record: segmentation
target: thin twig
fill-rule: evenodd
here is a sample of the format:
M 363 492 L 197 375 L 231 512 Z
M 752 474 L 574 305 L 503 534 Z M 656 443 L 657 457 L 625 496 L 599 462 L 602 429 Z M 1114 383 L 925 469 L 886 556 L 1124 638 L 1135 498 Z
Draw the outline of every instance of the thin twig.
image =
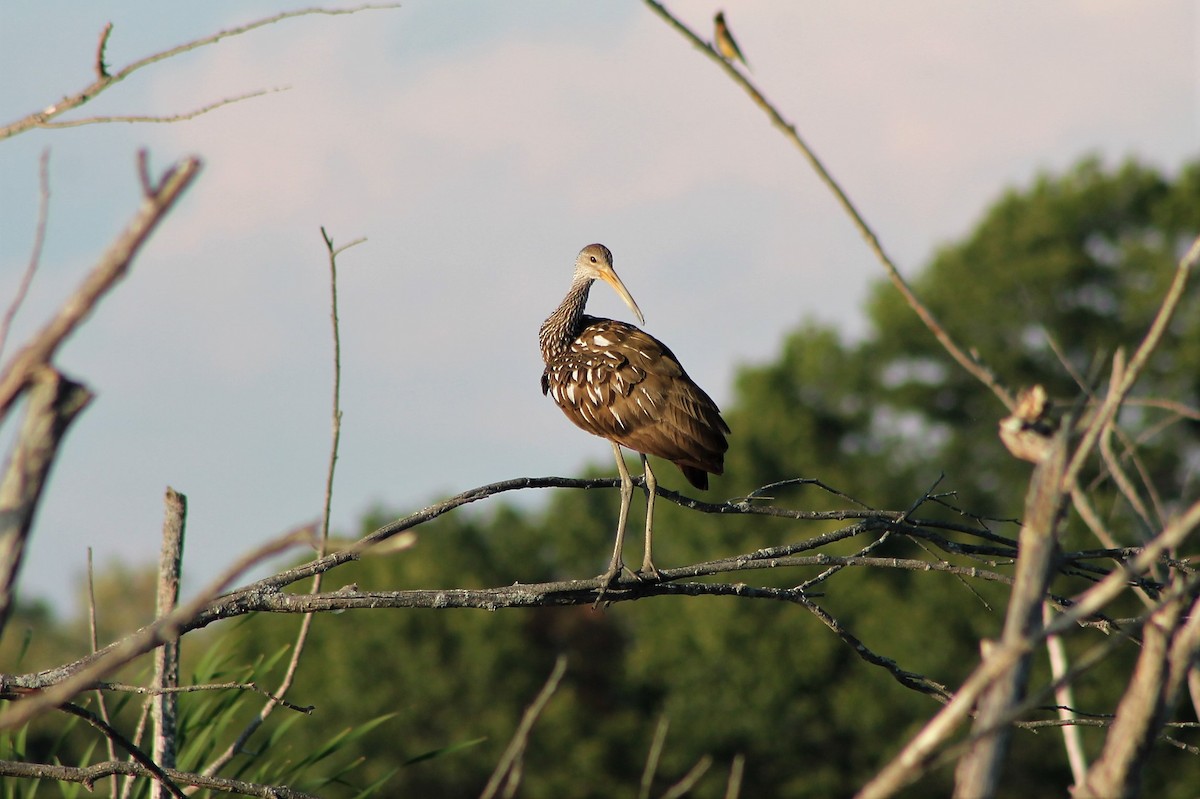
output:
M 144 198 L 141 206 L 129 225 L 115 240 L 81 284 L 60 308 L 58 312 L 27 345 L 18 351 L 0 373 L 0 419 L 6 414 L 19 394 L 28 384 L 35 370 L 48 363 L 66 337 L 82 323 L 100 301 L 128 271 L 130 265 L 142 246 L 197 175 L 201 166 L 200 159 L 192 157 L 182 160 L 171 167 Z
M 280 705 L 288 709 L 308 715 L 315 711 L 315 705 L 299 706 L 275 695 L 252 682 L 234 682 L 199 684 L 160 689 L 123 683 L 107 682 L 97 682 L 94 690 L 139 694 L 153 696 L 162 693 L 170 693 L 175 694 L 212 691 L 237 690 L 249 691 L 273 699 Z
M 50 195 L 49 175 L 48 171 L 50 148 L 45 148 L 39 159 L 39 202 L 32 250 L 28 263 L 15 292 L 0 322 L 0 358 L 2 358 L 10 329 L 15 317 L 24 301 L 39 265 L 47 232 Z
M 1064 484 L 1069 490 L 1107 425 L 1109 425 L 1156 349 L 1183 296 L 1191 270 L 1200 259 L 1200 236 L 1198 236 L 1178 263 L 1173 280 L 1148 331 L 1126 367 L 1119 351 L 1114 354 L 1112 375 L 1108 392 L 1082 436 L 1064 476 Z
M 745 74 L 736 69 L 705 41 L 699 37 L 655 0 L 645 0 L 647 5 L 722 69 L 768 116 L 771 121 L 799 150 L 824 184 L 828 187 L 886 271 L 889 278 L 909 305 L 952 358 L 969 373 L 990 389 L 1011 413 L 1017 405 L 1010 392 L 1002 386 L 995 374 L 974 353 L 969 354 L 957 344 L 932 313 L 916 296 L 880 243 L 878 238 L 836 180 L 797 131 L 764 96 Z
M 1078 726 L 1068 723 L 1078 719 L 1078 715 L 1074 709 L 1074 698 L 1072 686 L 1068 683 L 1062 683 L 1055 690 L 1055 699 L 1058 704 L 1057 710 L 1060 721 L 1065 722 L 1062 729 L 1067 758 L 1073 775 L 1073 784 L 1080 784 L 1087 770 L 1087 758 L 1083 746 L 1082 736 Z M 1053 680 L 1058 683 L 1069 669 L 1068 657 L 1061 636 L 1047 636 L 1046 645 Z M 1054 618 L 1054 612 L 1048 602 L 1042 605 L 1043 626 L 1048 626 Z
M 642 775 L 639 786 L 638 799 L 649 799 L 651 789 L 658 767 L 669 726 L 669 718 L 664 714 L 660 718 L 656 727 Z
M 213 102 L 191 111 L 168 115 L 123 115 L 95 116 L 71 120 L 46 122 L 37 126 L 46 129 L 63 129 L 98 124 L 127 123 L 150 123 L 155 124 L 188 121 L 223 107 L 240 102 L 273 93 L 288 91 L 290 87 L 284 86 L 248 92 Z
M 662 799 L 679 799 L 687 795 L 712 765 L 712 756 L 704 755 L 676 784 L 672 786 L 662 795 Z
M 131 777 L 153 777 L 153 772 L 141 763 L 126 761 L 111 761 L 80 767 L 13 761 L 0 761 L 0 775 L 28 779 L 41 779 L 77 783 L 90 790 L 98 780 L 115 775 L 127 775 Z M 188 785 L 207 790 L 266 799 L 319 799 L 315 795 L 295 790 L 286 786 L 272 786 L 231 779 L 206 777 L 202 775 L 167 768 L 163 773 L 177 784 Z
M 287 19 L 311 15 L 338 15 L 353 14 L 363 11 L 399 8 L 399 4 L 367 4 L 345 9 L 311 8 L 284 12 L 240 26 L 224 30 L 142 58 L 113 73 L 104 65 L 104 54 L 112 29 L 111 23 L 102 32 L 96 58 L 96 79 L 86 87 L 39 111 L 0 127 L 0 141 L 37 127 L 45 127 L 59 116 L 83 105 L 114 85 L 140 70 L 153 64 L 215 43 L 223 39 L 238 36 Z
M 52 708 L 61 705 L 71 697 L 93 685 L 108 674 L 167 641 L 174 640 L 187 630 L 220 593 L 242 573 L 279 554 L 303 543 L 311 537 L 310 528 L 302 528 L 271 540 L 238 559 L 194 598 L 181 605 L 172 613 L 155 621 L 123 639 L 69 666 L 49 670 L 43 673 L 49 680 L 42 689 L 22 700 L 11 704 L 0 716 L 0 729 L 14 729 Z M 0 675 L 0 681 L 7 683 L 0 690 L 10 690 L 13 685 L 8 675 Z
M 102 31 L 98 44 L 95 59 L 95 70 L 97 78 L 101 80 L 109 77 L 109 73 L 106 61 L 106 53 L 108 41 L 111 35 L 114 26 L 112 22 L 107 22 Z
M 938 713 L 903 747 L 899 753 L 858 792 L 855 799 L 881 799 L 891 796 L 922 774 L 932 761 L 937 750 L 966 718 L 982 693 L 998 677 L 1014 667 L 1020 658 L 1051 635 L 1062 634 L 1087 616 L 1098 611 L 1122 593 L 1127 587 L 1126 572 L 1139 574 L 1147 570 L 1159 556 L 1175 548 L 1200 525 L 1200 502 L 1196 502 L 1163 529 L 1123 570 L 1114 572 L 1081 594 L 1074 605 L 1038 633 L 1015 642 L 1000 644 L 970 675 L 947 705 Z
M 341 422 L 340 393 L 341 378 L 340 335 L 338 317 L 336 256 L 342 251 L 366 239 L 359 239 L 340 249 L 334 249 L 332 240 L 321 227 L 321 233 L 328 252 L 331 286 L 331 312 L 333 347 L 332 425 L 330 452 L 327 469 L 322 520 L 318 548 L 318 557 L 322 558 L 327 554 L 334 478 L 339 447 Z M 229 746 L 202 771 L 208 775 L 215 774 L 243 750 L 248 740 L 266 721 L 290 690 L 299 666 L 314 619 L 313 614 L 306 614 L 302 620 L 284 674 L 276 691 L 268 696 L 268 700 Z M 317 572 L 313 577 L 311 592 L 319 594 L 324 572 Z
M 94 582 L 94 572 L 93 549 L 90 545 L 86 551 L 86 583 L 88 607 L 89 652 L 94 653 L 99 650 L 96 600 Z M 111 724 L 105 697 L 102 691 L 98 687 L 95 692 L 99 717 L 107 724 Z M 105 741 L 108 756 L 111 761 L 116 759 L 115 745 L 112 739 L 106 736 Z M 117 796 L 118 782 L 115 774 L 113 780 L 112 796 Z
M 62 704 L 59 709 L 84 720 L 101 731 L 103 735 L 129 753 L 132 759 L 148 771 L 165 791 L 178 799 L 185 799 L 185 796 L 169 775 L 137 746 L 106 722 L 79 705 L 67 702 Z
M 555 692 L 566 670 L 567 659 L 565 655 L 559 655 L 549 677 L 537 696 L 526 710 L 511 740 L 491 776 L 481 795 L 481 799 L 494 799 L 501 784 L 522 758 L 533 726 Z
M 739 752 L 732 760 L 724 799 L 738 799 L 740 792 L 744 772 L 745 756 Z

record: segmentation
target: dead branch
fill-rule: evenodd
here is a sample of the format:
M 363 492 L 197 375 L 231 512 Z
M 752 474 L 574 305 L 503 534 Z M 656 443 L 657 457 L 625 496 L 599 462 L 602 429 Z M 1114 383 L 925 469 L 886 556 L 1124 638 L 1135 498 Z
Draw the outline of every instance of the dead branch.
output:
M 502 781 L 507 777 L 513 790 L 506 790 L 506 795 L 512 795 L 522 770 L 520 766 L 533 726 L 555 692 L 566 670 L 567 660 L 566 655 L 559 655 L 549 677 L 533 701 L 527 708 L 514 734 L 481 794 L 481 799 L 494 799 Z
M 0 482 L 0 634 L 4 629 L 12 607 L 25 547 L 47 477 L 67 428 L 94 396 L 82 385 L 71 381 L 46 365 L 32 370 L 27 378 L 33 385 L 25 419 Z
M 178 707 L 178 695 L 170 689 L 177 688 L 179 681 L 179 640 L 165 642 L 155 651 L 153 680 L 152 715 L 154 726 L 153 756 L 156 763 L 165 768 L 176 766 L 176 738 Z M 156 615 L 161 618 L 173 612 L 178 602 L 187 504 L 185 496 L 168 487 L 164 497 L 165 509 L 159 570 Z M 152 793 L 157 799 L 164 797 L 164 786 L 160 784 Z
M 947 705 L 926 724 L 922 730 L 903 747 L 901 751 L 860 790 L 855 799 L 880 799 L 891 796 L 925 772 L 938 750 L 965 719 L 983 692 L 998 678 L 1016 665 L 1019 660 L 1036 646 L 1040 646 L 1046 637 L 1065 633 L 1080 620 L 1098 611 L 1127 589 L 1126 574 L 1142 574 L 1148 570 L 1157 557 L 1178 546 L 1200 525 L 1200 502 L 1196 502 L 1163 529 L 1124 569 L 1114 572 L 1081 594 L 1073 606 L 1038 633 L 1012 643 L 1001 643 L 972 673 Z
M 2 357 L 11 325 L 25 298 L 40 263 L 42 250 L 44 246 L 49 214 L 50 187 L 49 182 L 49 160 L 50 150 L 46 147 L 39 158 L 39 196 L 37 218 L 31 255 L 17 288 L 0 322 L 0 357 Z
M 75 767 L 47 764 L 12 761 L 0 761 L 0 776 L 30 779 L 43 779 L 82 784 L 90 791 L 97 781 L 113 775 L 126 775 L 136 777 L 152 777 L 153 773 L 140 763 L 128 761 L 110 761 L 83 767 Z M 269 799 L 319 799 L 314 795 L 294 790 L 285 786 L 262 785 L 233 779 L 206 777 L 202 775 L 167 768 L 164 773 L 175 783 L 220 792 Z
M 334 248 L 332 239 L 322 226 L 321 234 L 327 250 L 331 281 L 331 314 L 333 349 L 332 429 L 329 459 L 327 469 L 322 522 L 317 550 L 319 558 L 325 556 L 328 550 L 334 478 L 339 447 L 342 411 L 340 405 L 341 366 L 340 332 L 338 318 L 337 291 L 337 255 L 344 250 L 366 240 L 360 238 L 339 249 Z M 215 774 L 243 750 L 248 740 L 266 721 L 287 694 L 293 684 L 314 618 L 313 614 L 306 614 L 302 621 L 283 677 L 277 690 L 272 694 L 259 712 L 243 729 L 230 745 L 202 771 L 208 775 Z M 324 572 L 318 572 L 312 578 L 311 593 L 319 593 Z
M 1012 645 L 1036 633 L 1040 628 L 1041 610 L 1049 585 L 1063 508 L 1062 473 L 1065 467 L 1068 425 L 1054 437 L 1049 450 L 1035 469 L 1031 478 L 1025 509 L 1026 522 L 1021 531 L 1015 580 L 1001 638 L 1002 643 Z M 1007 749 L 1009 733 L 1008 728 L 1001 728 L 993 734 L 978 738 L 960 761 L 956 774 L 955 798 L 974 799 L 994 795 Z M 1028 674 L 1029 658 L 1027 654 L 1019 658 L 1012 668 L 990 686 L 981 698 L 975 723 L 975 731 L 990 727 L 1022 698 Z
M 139 747 L 102 719 L 81 706 L 68 702 L 61 705 L 59 709 L 82 719 L 100 731 L 110 743 L 117 745 L 129 753 L 132 759 L 146 770 L 154 779 L 159 787 L 163 789 L 163 796 L 168 794 L 179 799 L 185 799 L 185 795 L 174 782 L 152 758 L 144 753 Z
M 160 181 L 146 192 L 140 208 L 128 226 L 116 239 L 74 293 L 63 303 L 58 312 L 31 341 L 18 351 L 0 373 L 0 419 L 6 414 L 19 394 L 28 386 L 37 369 L 48 364 L 60 345 L 87 317 L 106 294 L 126 275 L 133 260 L 143 245 L 198 174 L 201 164 L 199 158 L 191 157 L 176 163 L 165 172 Z
M 25 693 L 26 697 L 12 704 L 0 717 L 0 730 L 17 728 L 46 711 L 67 702 L 69 698 L 94 685 L 105 676 L 134 659 L 169 641 L 176 640 L 201 614 L 226 587 L 245 571 L 268 559 L 300 544 L 310 537 L 310 528 L 303 528 L 270 541 L 239 559 L 198 595 L 172 612 L 109 646 L 72 664 L 41 672 L 45 681 L 36 686 L 20 686 L 11 681 L 11 675 L 0 675 L 0 693 Z
M 1200 602 L 1181 593 L 1156 608 L 1144 628 L 1143 643 L 1133 675 L 1118 706 L 1112 729 L 1106 738 L 1104 749 L 1074 793 L 1082 799 L 1126 798 L 1138 796 L 1146 752 L 1157 738 L 1168 715 L 1177 703 L 1200 642 Z M 1190 605 L 1190 618 L 1184 619 L 1183 612 Z
M 793 123 L 787 121 L 745 74 L 738 70 L 711 46 L 675 17 L 662 5 L 654 0 L 645 0 L 646 5 L 724 71 L 768 116 L 770 120 L 798 149 L 847 214 L 873 253 L 882 265 L 891 281 L 917 315 L 944 348 L 959 365 L 991 390 L 1011 413 L 1015 407 L 1015 401 L 1010 393 L 1000 382 L 994 372 L 983 363 L 977 353 L 963 350 L 913 292 L 871 228 L 840 185 L 801 136 Z
M 291 88 L 285 86 L 268 89 L 262 89 L 237 95 L 213 102 L 187 112 L 168 115 L 111 115 L 87 117 L 78 119 L 43 123 L 37 126 L 44 129 L 62 129 L 97 124 L 126 123 L 139 123 L 162 124 L 188 121 L 223 107 L 269 94 L 287 91 Z
M 0 141 L 34 128 L 116 121 L 174 121 L 167 118 L 108 118 L 100 117 L 73 123 L 54 123 L 56 118 L 87 103 L 108 89 L 146 67 L 184 53 L 214 44 L 223 39 L 238 36 L 287 19 L 311 15 L 327 15 L 332 16 L 357 13 L 361 11 L 399 8 L 399 4 L 366 4 L 347 9 L 311 8 L 285 12 L 207 36 L 158 52 L 135 61 L 114 73 L 110 73 L 104 61 L 107 44 L 113 29 L 111 22 L 102 30 L 95 60 L 96 79 L 82 89 L 43 109 L 0 127 Z M 195 116 L 221 106 L 262 93 L 258 92 L 216 102 L 197 111 L 178 115 L 180 119 Z

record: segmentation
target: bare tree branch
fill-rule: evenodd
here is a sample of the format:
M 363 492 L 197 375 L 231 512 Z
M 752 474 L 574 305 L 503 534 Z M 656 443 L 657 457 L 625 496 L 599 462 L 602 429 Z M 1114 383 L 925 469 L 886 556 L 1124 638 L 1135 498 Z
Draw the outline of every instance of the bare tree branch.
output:
M 740 72 L 715 49 L 675 17 L 662 5 L 654 0 L 645 0 L 646 5 L 721 68 L 768 116 L 771 122 L 797 147 L 821 180 L 832 192 L 886 272 L 891 281 L 917 315 L 943 347 L 960 366 L 990 389 L 1011 413 L 1015 408 L 1015 401 L 993 372 L 982 362 L 977 353 L 964 351 L 937 320 L 929 309 L 919 300 L 884 249 L 878 238 L 840 185 L 797 131 L 796 126 L 785 119 L 757 88 L 744 73 Z
M 341 354 L 337 296 L 337 254 L 366 240 L 362 237 L 336 250 L 330 237 L 322 226 L 321 234 L 327 250 L 330 276 L 333 366 L 332 377 L 332 422 L 330 452 L 328 461 L 318 556 L 325 557 L 328 548 L 334 477 L 338 455 L 342 414 L 340 404 L 341 368 Z M 313 614 L 306 614 L 302 621 L 282 680 L 274 694 L 268 694 L 268 700 L 260 711 L 246 726 L 233 742 L 204 769 L 205 774 L 215 774 L 241 752 L 249 739 L 262 725 L 282 701 L 293 684 L 314 618 Z M 314 576 L 310 591 L 319 594 L 324 572 L 318 572 Z
M 1119 352 L 1114 356 L 1113 370 L 1108 393 L 1086 428 L 1064 475 L 1065 484 L 1069 487 L 1075 480 L 1102 433 L 1113 418 L 1141 374 L 1159 343 L 1183 296 L 1191 270 L 1200 259 L 1200 237 L 1197 237 L 1178 263 L 1173 280 L 1146 335 L 1126 368 Z
M 90 790 L 98 780 L 115 775 L 125 775 L 143 777 L 153 776 L 153 772 L 138 762 L 122 761 L 108 761 L 84 767 L 78 767 L 11 761 L 0 761 L 0 776 L 30 779 L 43 779 L 82 784 Z M 165 774 L 176 783 L 218 792 L 269 799 L 320 799 L 314 795 L 294 790 L 285 786 L 260 785 L 239 780 L 207 777 L 198 774 L 166 769 Z
M 224 589 L 244 571 L 301 543 L 311 537 L 309 528 L 302 528 L 268 542 L 239 559 L 193 599 L 179 606 L 173 613 L 158 619 L 127 637 L 69 665 L 58 667 L 39 673 L 44 682 L 31 694 L 30 687 L 16 684 L 9 675 L 0 675 L 0 693 L 28 692 L 25 698 L 13 703 L 0 716 L 0 729 L 12 729 L 20 726 L 51 708 L 59 706 L 78 693 L 94 685 L 106 675 L 168 641 L 175 640 L 182 632 L 195 627 L 190 626 Z
M 669 719 L 665 714 L 659 717 L 647 756 L 639 786 L 638 799 L 649 799 L 651 787 L 658 767 L 669 726 Z
M 1062 474 L 1065 465 L 1069 425 L 1065 425 L 1054 438 L 1047 455 L 1034 470 L 1025 504 L 1025 523 L 1021 530 L 1015 580 L 1001 638 L 1002 644 L 1013 645 L 1036 633 L 1040 628 L 1042 606 L 1052 572 L 1058 529 L 1063 511 Z M 987 799 L 995 794 L 1008 743 L 1009 729 L 1003 728 L 988 736 L 978 738 L 959 762 L 954 796 L 958 799 Z M 991 726 L 1022 698 L 1028 674 L 1029 656 L 1025 655 L 990 686 L 981 698 L 975 723 L 976 731 Z
M 1079 715 L 1074 708 L 1075 704 L 1072 687 L 1064 678 L 1069 668 L 1066 649 L 1060 636 L 1047 636 L 1046 646 L 1052 677 L 1056 686 L 1054 694 L 1059 718 L 1062 723 L 1063 736 L 1068 762 L 1071 768 L 1074 784 L 1080 784 L 1087 770 L 1087 760 L 1079 727 L 1072 722 L 1078 721 Z M 1043 625 L 1050 625 L 1054 616 L 1049 602 L 1044 602 L 1042 607 Z
M 328 15 L 332 16 L 357 13 L 361 11 L 399 8 L 399 4 L 365 4 L 353 8 L 333 9 L 316 7 L 285 12 L 194 40 L 144 57 L 111 74 L 104 62 L 107 44 L 113 30 L 111 22 L 102 30 L 95 60 L 96 79 L 86 87 L 39 111 L 0 127 L 0 141 L 34 128 L 53 126 L 56 118 L 85 104 L 109 88 L 142 69 L 160 61 L 213 44 L 223 39 L 238 36 L 287 19 L 311 15 Z M 255 95 L 244 95 L 234 99 L 221 101 L 189 115 L 194 116 L 216 107 Z M 152 121 L 148 120 L 127 119 L 125 121 Z M 97 117 L 94 121 L 109 121 Z
M 533 726 L 555 692 L 566 670 L 567 660 L 566 655 L 559 655 L 546 682 L 533 701 L 527 708 L 511 740 L 493 772 L 481 795 L 481 799 L 493 799 L 504 780 L 519 772 L 520 768 L 519 764 L 523 757 Z
M 84 387 L 67 379 L 47 366 L 41 366 L 27 375 L 33 386 L 24 421 L 3 474 L 0 478 L 0 635 L 4 630 L 14 603 L 17 582 L 26 544 L 46 481 L 64 435 L 70 424 L 91 400 L 93 395 Z
M 28 384 L 36 370 L 49 362 L 66 337 L 82 323 L 100 301 L 128 271 L 130 265 L 144 243 L 198 174 L 201 164 L 199 158 L 191 157 L 177 163 L 167 170 L 160 181 L 147 192 L 140 208 L 127 228 L 116 239 L 82 283 L 60 308 L 57 314 L 31 341 L 18 351 L 0 373 L 0 419 L 6 414 L 18 395 Z
M 173 690 L 179 683 L 179 640 L 172 640 L 155 650 L 154 662 L 152 712 L 155 730 L 153 745 L 153 756 L 156 763 L 165 768 L 173 768 L 176 764 L 176 751 L 178 696 Z M 186 497 L 168 486 L 164 498 L 165 509 L 159 570 L 156 615 L 161 618 L 173 612 L 178 602 L 187 507 Z M 159 784 L 152 793 L 155 799 L 164 797 L 164 786 Z
M 97 124 L 126 123 L 151 123 L 155 124 L 172 123 L 190 120 L 229 105 L 273 93 L 288 91 L 290 87 L 283 87 L 256 90 L 213 102 L 188 112 L 169 115 L 116 115 L 87 117 L 73 120 L 46 122 L 37 126 L 46 129 L 62 129 Z
M 50 190 L 48 169 L 50 150 L 46 147 L 39 158 L 39 197 L 37 218 L 31 255 L 17 288 L 0 322 L 0 357 L 2 357 L 11 325 L 25 298 L 39 265 L 48 225 Z
M 973 705 L 994 680 L 1015 666 L 1021 658 L 1050 635 L 1062 634 L 1088 615 L 1095 613 L 1122 593 L 1127 587 L 1127 575 L 1144 573 L 1160 555 L 1180 545 L 1200 524 L 1200 501 L 1169 524 L 1123 569 L 1112 573 L 1080 595 L 1073 606 L 1037 634 L 1012 643 L 1002 643 L 976 668 L 955 694 L 953 699 L 882 769 L 856 794 L 856 799 L 882 799 L 893 795 L 925 771 L 938 749 L 969 714 Z
M 93 550 L 89 545 L 87 549 L 87 584 L 88 614 L 89 652 L 94 653 L 99 650 L 98 637 L 98 618 L 95 592 Z M 112 724 L 104 694 L 100 689 L 95 691 L 99 717 L 107 724 Z M 115 744 L 111 738 L 105 737 L 108 756 L 111 761 L 116 759 Z M 118 780 L 114 774 L 112 782 L 113 786 L 111 794 L 114 798 L 118 796 Z M 135 744 L 140 739 L 141 729 L 140 725 L 134 740 Z
M 1081 799 L 1129 799 L 1140 794 L 1141 775 L 1146 752 L 1156 739 L 1168 713 L 1174 708 L 1185 682 L 1187 670 L 1195 659 L 1200 627 L 1200 601 L 1183 594 L 1173 597 L 1155 609 L 1144 628 L 1143 643 L 1134 672 L 1118 707 L 1115 720 L 1100 755 L 1074 793 Z M 1184 623 L 1183 610 L 1191 605 L 1191 618 Z

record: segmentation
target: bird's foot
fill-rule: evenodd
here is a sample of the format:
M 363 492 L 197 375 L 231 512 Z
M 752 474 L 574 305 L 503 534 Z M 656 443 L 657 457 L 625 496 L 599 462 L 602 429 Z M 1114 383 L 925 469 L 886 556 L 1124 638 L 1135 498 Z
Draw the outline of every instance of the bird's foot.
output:
M 661 582 L 663 578 L 661 573 L 648 558 L 643 563 L 641 569 L 635 574 L 636 578 L 640 581 L 652 580 L 657 582 Z
M 599 584 L 597 597 L 592 607 L 597 608 L 601 604 L 608 589 L 615 585 L 619 580 L 623 572 L 629 570 L 620 562 L 611 563 L 607 570 L 596 578 Z

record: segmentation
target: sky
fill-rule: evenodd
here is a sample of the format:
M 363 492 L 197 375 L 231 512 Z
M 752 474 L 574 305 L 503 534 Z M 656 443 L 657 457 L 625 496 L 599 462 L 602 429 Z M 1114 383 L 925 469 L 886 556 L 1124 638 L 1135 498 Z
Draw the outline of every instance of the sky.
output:
M 151 65 L 64 119 L 107 114 L 178 114 L 251 91 L 283 88 L 174 125 L 114 124 L 29 132 L 0 143 L 0 306 L 7 307 L 29 258 L 37 218 L 39 154 L 48 147 L 51 196 L 47 245 L 5 352 L 7 356 L 51 316 L 132 216 L 139 201 L 135 154 L 145 146 L 155 170 L 194 153 L 206 164 L 200 177 L 137 258 L 131 274 L 60 351 L 56 365 L 98 394 L 70 432 L 43 500 L 24 567 L 21 595 L 73 608 L 91 546 L 98 568 L 157 562 L 165 487 L 188 495 L 184 591 L 195 590 L 247 550 L 321 514 L 330 442 L 332 367 L 328 265 L 321 226 L 340 244 L 367 239 L 339 257 L 343 419 L 333 507 L 334 531 L 352 533 L 370 508 L 404 513 L 473 486 L 519 476 L 578 475 L 590 464 L 612 465 L 609 445 L 574 428 L 541 392 L 537 329 L 565 294 L 578 249 L 602 241 L 646 317 L 646 329 L 670 345 L 694 379 L 722 405 L 729 405 L 738 368 L 774 359 L 784 335 L 807 319 L 835 325 L 850 337 L 866 333 L 862 301 L 882 270 L 800 155 L 725 74 L 640 2 L 406 0 L 400 8 L 294 19 Z M 1171 173 L 1200 153 L 1200 12 L 1194 0 L 1130 4 L 1103 0 L 991 2 L 824 3 L 741 0 L 723 7 L 759 87 L 818 153 L 906 275 L 914 275 L 939 247 L 963 237 L 998 195 L 1093 153 L 1112 165 L 1131 155 Z M 110 21 L 109 71 L 183 42 L 307 4 L 221 0 L 203 3 L 8 0 L 0 12 L 0 125 L 44 107 L 90 83 L 99 31 Z M 674 0 L 667 7 L 707 39 L 717 4 Z M 629 320 L 627 309 L 602 285 L 593 291 L 589 312 Z M 0 434 L 6 452 L 20 418 L 9 417 Z M 685 486 L 675 470 L 658 470 L 665 486 Z M 534 507 L 545 493 L 514 498 Z M 597 541 L 598 571 L 608 545 Z

